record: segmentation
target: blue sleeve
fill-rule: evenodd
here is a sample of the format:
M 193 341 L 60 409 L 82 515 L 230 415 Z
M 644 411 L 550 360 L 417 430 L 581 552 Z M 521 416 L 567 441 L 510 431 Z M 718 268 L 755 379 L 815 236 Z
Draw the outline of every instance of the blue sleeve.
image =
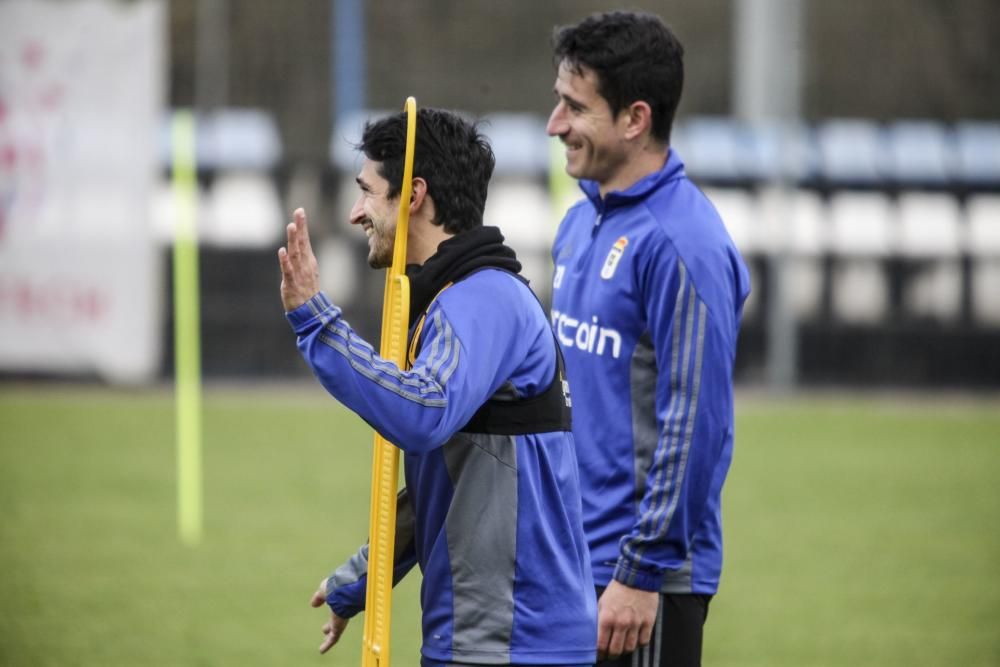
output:
M 380 357 L 369 343 L 360 338 L 342 316 L 340 309 L 320 293 L 287 316 L 296 334 L 300 352 L 326 390 L 402 450 L 413 453 L 426 452 L 442 445 L 465 424 L 475 411 L 491 394 L 492 374 L 487 366 L 494 360 L 482 350 L 486 341 L 471 340 L 471 350 L 457 333 L 439 300 L 430 309 L 423 330 L 419 354 L 410 370 L 402 370 L 395 364 Z M 465 324 L 461 328 L 466 338 L 471 337 Z
M 547 324 L 532 296 L 520 293 L 516 279 L 496 271 L 483 271 L 445 290 L 429 309 L 421 335 L 419 352 L 410 370 L 404 370 L 377 355 L 372 346 L 360 338 L 343 318 L 340 310 L 321 293 L 286 315 L 297 335 L 300 352 L 326 390 L 402 450 L 412 453 L 428 452 L 440 446 L 465 425 L 480 406 L 490 398 L 504 382 L 515 376 L 531 345 Z M 539 315 L 534 330 L 526 313 Z M 525 307 L 526 298 L 532 299 L 531 310 Z
M 640 277 L 649 333 L 655 350 L 657 370 L 656 411 L 659 434 L 637 520 L 630 533 L 622 537 L 614 579 L 630 587 L 659 591 L 666 570 L 678 570 L 684 566 L 693 535 L 708 505 L 715 471 L 723 454 L 729 417 L 721 413 L 731 411 L 731 384 L 734 341 L 729 341 L 672 245 L 664 241 L 661 247 L 651 248 Z
M 366 601 L 368 554 L 367 542 L 345 563 L 328 578 L 326 584 L 326 602 L 339 617 L 350 618 L 364 610 Z M 397 514 L 394 553 L 393 585 L 397 584 L 412 568 L 417 562 L 414 538 L 415 515 L 406 489 L 402 489 L 397 499 Z

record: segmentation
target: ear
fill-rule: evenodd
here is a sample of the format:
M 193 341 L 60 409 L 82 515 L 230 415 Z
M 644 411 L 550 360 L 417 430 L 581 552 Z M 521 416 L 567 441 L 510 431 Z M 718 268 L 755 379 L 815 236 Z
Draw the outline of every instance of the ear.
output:
M 620 118 L 624 125 L 625 138 L 631 140 L 641 136 L 645 133 L 651 132 L 652 126 L 651 108 L 647 102 L 639 100 L 633 103 L 621 111 Z
M 412 182 L 412 189 L 410 201 L 410 215 L 413 216 L 429 201 L 426 181 L 421 177 L 415 177 Z

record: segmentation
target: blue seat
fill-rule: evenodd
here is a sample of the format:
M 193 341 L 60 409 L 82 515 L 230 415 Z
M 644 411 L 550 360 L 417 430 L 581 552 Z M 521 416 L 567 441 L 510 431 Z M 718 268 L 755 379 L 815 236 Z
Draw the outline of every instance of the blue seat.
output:
M 821 123 L 817 129 L 817 139 L 819 150 L 822 176 L 828 181 L 836 185 L 872 185 L 883 183 L 887 177 L 887 143 L 883 129 L 875 122 L 857 119 L 836 119 Z
M 952 179 L 955 168 L 955 146 L 952 132 L 944 125 L 930 121 L 917 121 L 901 120 L 890 125 L 886 132 L 889 150 L 889 170 L 893 179 L 900 184 L 933 184 L 938 185 L 947 183 Z
M 340 170 L 350 173 L 353 182 L 354 172 L 361 166 L 355 146 L 360 142 L 366 122 L 388 116 L 396 111 L 363 109 L 345 114 L 337 119 L 331 135 L 329 147 L 329 157 L 331 164 Z
M 960 179 L 965 183 L 972 185 L 1000 185 L 1000 122 L 965 121 L 957 124 L 955 131 L 957 146 L 957 172 Z
M 752 126 L 748 136 L 748 151 L 745 159 L 746 171 L 758 180 L 775 180 L 779 178 L 794 182 L 813 179 L 816 175 L 818 168 L 818 150 L 813 132 L 806 124 L 799 122 L 785 125 L 778 122 L 766 122 Z
M 685 164 L 687 171 L 693 178 L 729 182 L 742 180 L 752 177 L 747 168 L 749 152 L 749 136 L 746 128 L 736 121 L 727 117 L 699 116 L 687 119 L 675 126 L 671 142 Z
M 276 166 L 282 158 L 283 149 L 276 121 L 270 113 L 260 109 L 241 108 L 228 108 L 212 112 L 207 119 L 211 139 L 208 147 L 211 152 L 205 156 L 207 163 L 218 169 L 238 169 L 267 170 Z
M 478 128 L 489 138 L 496 158 L 495 174 L 499 176 L 513 175 L 528 176 L 547 174 L 550 160 L 549 142 L 546 132 L 544 120 L 534 114 L 520 113 L 492 114 L 484 118 Z
M 283 147 L 276 121 L 268 111 L 252 108 L 224 108 L 204 114 L 196 114 L 196 155 L 199 168 L 215 170 L 224 169 L 267 170 L 274 168 L 283 158 Z M 168 167 L 172 162 L 172 112 L 164 115 L 161 131 L 161 162 Z

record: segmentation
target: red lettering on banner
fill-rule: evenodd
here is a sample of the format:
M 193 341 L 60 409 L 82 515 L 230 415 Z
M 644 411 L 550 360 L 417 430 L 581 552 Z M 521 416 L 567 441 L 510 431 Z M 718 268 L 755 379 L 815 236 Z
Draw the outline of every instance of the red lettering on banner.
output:
M 62 86 L 53 83 L 47 90 L 40 93 L 39 98 L 40 106 L 46 111 L 52 111 L 58 108 L 64 97 L 64 90 Z
M 0 150 L 0 167 L 13 170 L 17 162 L 17 150 L 15 146 L 11 145 L 4 145 Z
M 45 321 L 54 324 L 96 324 L 109 317 L 111 297 L 101 286 L 90 285 L 69 277 L 54 277 L 33 281 L 29 278 L 0 276 L 0 319 L 11 319 L 34 323 Z
M 40 67 L 44 58 L 45 52 L 44 46 L 39 41 L 30 41 L 24 48 L 22 52 L 22 64 L 28 69 L 36 69 Z

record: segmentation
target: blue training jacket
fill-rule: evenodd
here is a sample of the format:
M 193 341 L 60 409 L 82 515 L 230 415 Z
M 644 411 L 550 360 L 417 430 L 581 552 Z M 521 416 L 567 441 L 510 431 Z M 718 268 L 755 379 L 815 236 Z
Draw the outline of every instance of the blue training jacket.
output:
M 322 293 L 288 315 L 304 357 L 326 389 L 404 451 L 406 487 L 398 502 L 395 571 L 396 581 L 418 562 L 422 571 L 423 655 L 430 660 L 488 664 L 520 663 L 547 664 L 589 663 L 595 661 L 596 617 L 592 575 L 582 526 L 578 467 L 571 432 L 556 432 L 511 436 L 459 432 L 486 400 L 536 396 L 548 387 L 556 371 L 556 346 L 543 310 L 527 286 L 503 271 L 487 268 L 444 289 L 428 310 L 412 370 L 404 371 L 380 357 L 352 329 Z M 364 546 L 328 579 L 327 602 L 338 615 L 349 618 L 364 609 L 368 546 Z
M 722 565 L 721 490 L 731 461 L 734 432 L 732 376 L 742 305 L 749 292 L 749 273 L 715 209 L 698 188 L 687 179 L 679 157 L 671 150 L 663 168 L 623 191 L 612 191 L 602 200 L 595 182 L 580 181 L 586 198 L 569 210 L 560 227 L 552 250 L 555 265 L 551 319 L 564 353 L 573 400 L 573 428 L 581 469 L 584 526 L 590 547 L 595 581 L 603 587 L 613 579 L 631 587 L 674 593 L 716 593 Z

